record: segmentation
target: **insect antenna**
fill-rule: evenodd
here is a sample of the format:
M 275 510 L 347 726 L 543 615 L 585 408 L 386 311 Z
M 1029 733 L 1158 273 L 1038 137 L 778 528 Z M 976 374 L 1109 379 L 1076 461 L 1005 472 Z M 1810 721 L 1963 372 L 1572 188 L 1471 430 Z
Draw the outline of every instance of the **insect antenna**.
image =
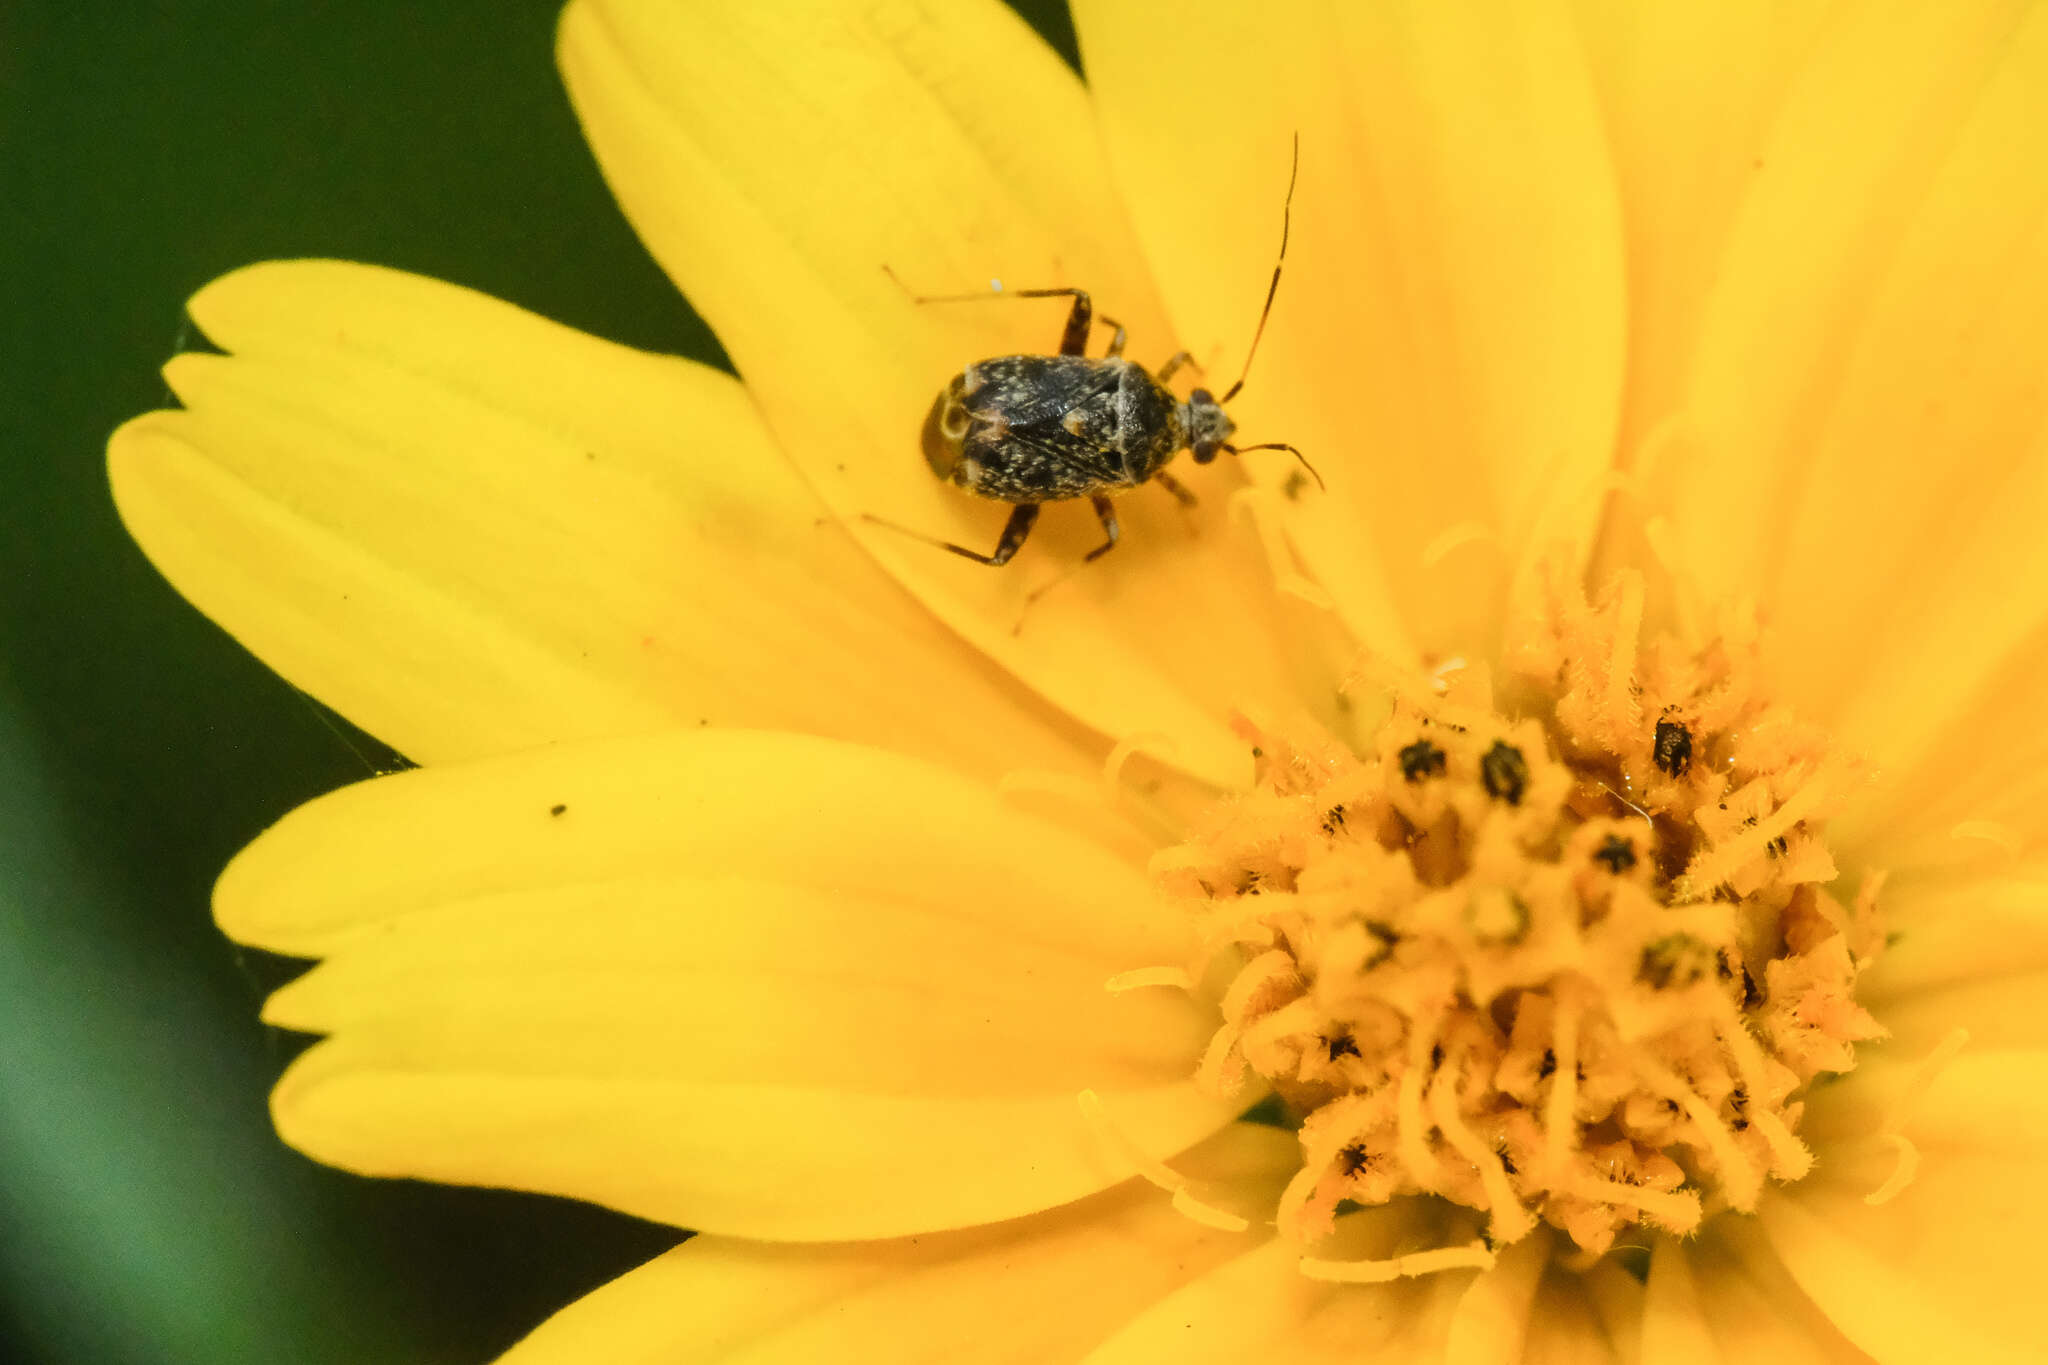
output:
M 1232 454 L 1241 454 L 1247 451 L 1274 449 L 1286 450 L 1294 456 L 1316 481 L 1319 489 L 1326 492 L 1327 488 L 1319 474 L 1298 449 L 1289 444 L 1274 442 L 1239 447 L 1226 445 L 1221 448 Z
M 1291 201 L 1298 177 L 1299 151 L 1299 132 L 1294 135 L 1289 187 L 1283 206 L 1283 230 L 1279 252 L 1269 285 L 1268 293 L 1240 376 L 1221 397 L 1220 402 L 1227 404 L 1242 389 L 1270 312 L 1280 279 L 1287 246 L 1291 216 Z

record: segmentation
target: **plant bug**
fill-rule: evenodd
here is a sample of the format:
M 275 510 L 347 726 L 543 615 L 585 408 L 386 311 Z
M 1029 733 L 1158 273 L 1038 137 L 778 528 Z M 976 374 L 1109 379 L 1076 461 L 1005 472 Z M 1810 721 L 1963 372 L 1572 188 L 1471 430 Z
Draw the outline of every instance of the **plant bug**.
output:
M 1106 541 L 1085 555 L 1082 563 L 1096 560 L 1117 546 L 1121 532 L 1110 495 L 1154 481 L 1188 507 L 1197 499 L 1164 469 L 1183 448 L 1201 465 L 1220 454 L 1269 449 L 1287 450 L 1323 485 L 1301 452 L 1288 444 L 1231 445 L 1236 426 L 1223 407 L 1241 390 L 1272 306 L 1284 264 L 1298 164 L 1299 138 L 1295 138 L 1280 249 L 1243 371 L 1220 399 L 1201 386 L 1179 401 L 1165 385 L 1193 357 L 1185 350 L 1168 359 L 1155 376 L 1123 356 L 1127 329 L 1106 314 L 1099 319 L 1114 330 L 1104 357 L 1090 358 L 1084 352 L 1096 316 L 1089 292 L 1071 287 L 912 297 L 918 303 L 981 301 L 996 298 L 1072 298 L 1058 354 L 1014 354 L 975 362 L 951 379 L 934 402 L 922 430 L 922 451 L 935 477 L 976 496 L 1013 505 L 1013 509 L 991 554 L 927 536 L 869 514 L 868 519 L 985 565 L 1005 566 L 1030 535 L 1044 503 L 1088 497 L 1105 533 Z

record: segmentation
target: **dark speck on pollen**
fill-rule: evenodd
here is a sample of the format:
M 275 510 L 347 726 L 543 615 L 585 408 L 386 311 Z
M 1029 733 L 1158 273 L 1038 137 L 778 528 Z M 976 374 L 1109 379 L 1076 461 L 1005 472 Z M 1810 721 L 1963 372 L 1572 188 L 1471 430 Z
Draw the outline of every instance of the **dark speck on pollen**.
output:
M 1480 765 L 1483 785 L 1490 796 L 1511 806 L 1519 805 L 1527 785 L 1529 774 L 1527 761 L 1519 749 L 1503 741 L 1496 741 L 1482 756 Z
M 1670 720 L 1659 720 L 1655 727 L 1653 743 L 1653 756 L 1657 767 L 1672 778 L 1682 777 L 1689 769 L 1692 759 L 1692 736 L 1684 724 Z
M 1593 854 L 1594 859 L 1606 865 L 1609 871 L 1617 876 L 1633 868 L 1638 860 L 1631 841 L 1621 835 L 1609 835 Z
M 1417 783 L 1429 778 L 1440 776 L 1446 771 L 1446 756 L 1443 750 L 1428 740 L 1420 739 L 1399 750 L 1398 758 L 1403 776 L 1409 783 Z

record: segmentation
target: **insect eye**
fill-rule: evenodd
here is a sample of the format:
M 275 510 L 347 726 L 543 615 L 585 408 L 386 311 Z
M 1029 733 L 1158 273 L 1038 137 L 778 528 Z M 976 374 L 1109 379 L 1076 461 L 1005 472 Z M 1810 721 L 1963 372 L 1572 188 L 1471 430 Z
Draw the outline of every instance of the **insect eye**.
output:
M 1191 389 L 1190 396 L 1190 403 L 1197 406 L 1207 406 L 1214 405 L 1215 400 L 1211 392 L 1204 388 L 1198 388 Z
M 1191 448 L 1192 459 L 1199 464 L 1206 464 L 1212 462 L 1218 454 L 1218 447 L 1208 444 L 1197 444 Z

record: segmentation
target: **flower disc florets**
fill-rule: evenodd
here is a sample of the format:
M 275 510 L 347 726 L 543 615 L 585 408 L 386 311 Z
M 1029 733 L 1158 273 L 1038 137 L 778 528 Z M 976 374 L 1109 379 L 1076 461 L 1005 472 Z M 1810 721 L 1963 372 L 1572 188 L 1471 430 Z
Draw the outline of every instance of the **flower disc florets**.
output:
M 1486 1212 L 1495 1244 L 1514 1241 L 1547 1220 L 1595 1255 L 1637 1223 L 1684 1235 L 1716 1208 L 1752 1209 L 1767 1178 L 1797 1180 L 1812 1162 L 1796 1133 L 1807 1085 L 1854 1065 L 1853 1044 L 1883 1032 L 1854 999 L 1855 978 L 1883 947 L 1874 875 L 1845 903 L 1820 822 L 1857 781 L 1855 768 L 1760 690 L 1753 631 L 1727 626 L 1691 646 L 1669 637 L 1643 645 L 1641 579 L 1624 574 L 1596 606 L 1559 584 L 1518 622 L 1499 689 L 1485 667 L 1459 664 L 1420 678 L 1385 669 L 1365 680 L 1393 698 L 1373 752 L 1256 734 L 1259 783 L 1156 865 L 1170 890 L 1194 900 L 1206 950 L 1226 969 L 1221 1025 L 1202 1064 L 1205 1081 L 1227 1093 L 1259 1076 L 1298 1118 L 1305 1164 L 1281 1201 L 1281 1229 L 1305 1241 L 1328 1231 L 1339 1205 L 1431 1193 Z

